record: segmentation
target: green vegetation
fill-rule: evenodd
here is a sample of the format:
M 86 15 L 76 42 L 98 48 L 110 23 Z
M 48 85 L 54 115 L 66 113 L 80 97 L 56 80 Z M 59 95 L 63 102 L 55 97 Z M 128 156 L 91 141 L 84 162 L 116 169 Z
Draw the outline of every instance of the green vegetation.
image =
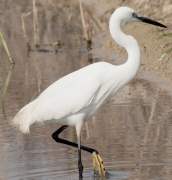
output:
M 9 59 L 10 63 L 14 65 L 15 63 L 11 56 L 6 42 L 0 29 L 0 45 L 1 43 L 4 47 Z
M 13 65 L 12 63 L 10 66 L 10 68 L 8 74 L 3 87 L 2 90 L 1 94 L 2 100 L 2 108 L 4 116 L 6 116 L 5 111 L 5 100 L 6 94 L 10 79 L 12 70 L 14 66 Z
M 5 100 L 6 94 L 10 79 L 12 70 L 14 66 L 15 63 L 13 59 L 12 58 L 10 53 L 6 42 L 0 29 L 0 45 L 1 43 L 4 47 L 9 59 L 10 63 L 11 63 L 9 71 L 6 79 L 1 92 L 2 102 L 2 108 L 4 116 L 5 116 Z

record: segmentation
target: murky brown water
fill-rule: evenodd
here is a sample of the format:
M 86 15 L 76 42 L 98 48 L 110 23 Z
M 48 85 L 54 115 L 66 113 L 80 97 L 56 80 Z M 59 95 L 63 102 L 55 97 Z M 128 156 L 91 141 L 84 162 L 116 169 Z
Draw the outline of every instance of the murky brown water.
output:
M 9 122 L 18 111 L 22 107 L 29 102 L 53 82 L 59 78 L 71 72 L 89 64 L 88 59 L 91 56 L 87 54 L 86 48 L 86 44 L 80 35 L 82 30 L 78 5 L 73 2 L 69 3 L 65 1 L 55 1 L 51 0 L 37 3 L 38 8 L 40 35 L 41 46 L 42 52 L 37 52 L 33 42 L 33 21 L 32 14 L 25 18 L 26 24 L 27 34 L 31 44 L 31 51 L 27 55 L 27 49 L 21 26 L 21 12 L 28 12 L 32 11 L 32 2 L 28 1 L 8 1 L 2 0 L 0 8 L 0 26 L 16 64 L 12 72 L 5 101 L 6 118 L 4 118 L 1 106 L 0 117 L 0 179 L 5 180 L 13 179 L 11 180 L 27 179 L 31 180 L 66 179 L 78 179 L 77 160 L 77 149 L 60 144 L 58 144 L 51 138 L 51 134 L 61 126 L 55 125 L 44 127 L 33 126 L 31 129 L 31 135 L 24 135 L 16 129 L 11 126 Z M 96 116 L 86 123 L 82 135 L 82 144 L 92 147 L 98 150 L 103 159 L 107 171 L 114 175 L 112 179 L 152 180 L 171 179 L 172 175 L 172 92 L 166 83 L 158 81 L 155 77 L 140 72 L 135 80 L 108 102 Z M 117 62 L 113 51 L 104 51 L 103 47 L 103 43 L 109 39 L 107 21 L 98 19 L 100 12 L 93 13 L 93 8 L 88 2 L 84 7 L 86 10 L 86 19 L 93 27 L 95 34 L 93 38 L 93 47 L 92 56 L 93 62 L 105 60 L 112 63 Z M 0 73 L 1 87 L 6 79 L 10 65 L 6 54 L 3 47 L 0 45 Z M 93 179 L 92 159 L 90 154 L 83 152 L 82 156 L 84 167 L 84 175 L 85 179 Z M 61 136 L 71 141 L 76 141 L 75 129 L 70 126 Z M 65 44 L 59 49 L 48 45 L 59 40 Z M 72 18 L 68 20 L 70 13 L 72 8 Z M 108 14 L 103 17 L 107 18 Z

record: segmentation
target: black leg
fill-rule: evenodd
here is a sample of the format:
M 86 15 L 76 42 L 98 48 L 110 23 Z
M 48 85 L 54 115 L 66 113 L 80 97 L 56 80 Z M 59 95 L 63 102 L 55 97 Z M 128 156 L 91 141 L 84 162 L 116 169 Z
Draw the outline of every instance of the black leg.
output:
M 78 144 L 76 143 L 65 140 L 58 137 L 61 132 L 65 130 L 68 126 L 69 125 L 64 125 L 62 126 L 56 131 L 52 134 L 52 137 L 56 142 L 68 145 L 73 147 L 78 148 Z M 84 146 L 80 146 L 82 150 L 86 151 L 90 153 L 96 152 L 94 153 L 98 154 L 98 151 L 94 149 Z
M 105 176 L 106 174 L 105 168 L 104 167 L 103 162 L 97 150 L 84 146 L 81 146 L 80 136 L 78 136 L 78 144 L 73 142 L 68 141 L 64 139 L 59 138 L 59 134 L 63 131 L 68 127 L 68 125 L 64 125 L 62 126 L 56 131 L 52 134 L 52 137 L 56 142 L 68 145 L 73 147 L 78 148 L 78 165 L 79 175 L 79 179 L 82 180 L 83 167 L 81 159 L 81 149 L 90 153 L 92 153 L 93 157 L 93 162 L 94 172 L 96 172 L 96 166 L 100 167 L 99 168 L 99 175 L 101 176 Z
M 82 164 L 81 155 L 81 148 L 80 147 L 81 141 L 79 136 L 78 141 L 78 145 L 79 143 L 78 148 L 78 165 L 79 175 L 79 179 L 82 180 L 83 168 L 84 168 Z

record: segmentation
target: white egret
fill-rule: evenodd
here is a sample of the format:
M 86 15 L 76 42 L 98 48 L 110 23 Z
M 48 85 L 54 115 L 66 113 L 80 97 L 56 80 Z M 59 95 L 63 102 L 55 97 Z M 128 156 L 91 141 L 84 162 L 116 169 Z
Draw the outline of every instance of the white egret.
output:
M 110 19 L 109 28 L 113 39 L 121 46 L 125 48 L 128 54 L 128 58 L 127 62 L 121 65 L 117 66 L 104 62 L 99 62 L 85 67 L 67 75 L 56 81 L 40 94 L 40 96 L 32 102 L 22 108 L 13 119 L 13 124 L 19 128 L 24 133 L 29 133 L 29 127 L 35 123 L 40 123 L 45 125 L 57 123 L 64 125 L 51 135 L 55 141 L 69 145 L 78 148 L 78 166 L 80 179 L 82 179 L 83 167 L 81 160 L 81 149 L 91 153 L 93 153 L 94 170 L 96 170 L 96 166 L 98 166 L 100 175 L 105 176 L 105 170 L 101 159 L 98 153 L 98 151 L 81 145 L 81 132 L 84 122 L 86 121 L 96 114 L 103 105 L 106 102 L 118 91 L 130 82 L 135 77 L 140 65 L 140 50 L 137 41 L 131 36 L 124 34 L 121 30 L 121 24 L 124 22 L 128 22 L 133 21 L 149 23 L 157 26 L 166 27 L 164 25 L 152 20 L 139 15 L 133 9 L 126 7 L 120 7 L 114 11 Z M 59 138 L 58 135 L 69 126 L 75 126 L 78 140 L 78 144 Z

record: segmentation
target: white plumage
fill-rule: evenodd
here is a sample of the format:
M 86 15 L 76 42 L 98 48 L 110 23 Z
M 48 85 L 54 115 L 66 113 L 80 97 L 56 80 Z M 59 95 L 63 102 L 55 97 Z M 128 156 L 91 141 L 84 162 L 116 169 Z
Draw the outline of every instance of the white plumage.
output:
M 29 133 L 29 128 L 33 123 L 50 124 L 55 123 L 74 126 L 76 125 L 78 121 L 85 121 L 92 117 L 105 102 L 117 91 L 127 84 L 132 78 L 127 76 L 128 72 L 124 71 L 123 66 L 115 66 L 108 63 L 103 62 L 99 62 L 88 66 L 72 73 L 60 79 L 47 88 L 38 98 L 21 109 L 17 115 L 13 118 L 13 124 L 19 126 L 20 130 L 24 133 Z

